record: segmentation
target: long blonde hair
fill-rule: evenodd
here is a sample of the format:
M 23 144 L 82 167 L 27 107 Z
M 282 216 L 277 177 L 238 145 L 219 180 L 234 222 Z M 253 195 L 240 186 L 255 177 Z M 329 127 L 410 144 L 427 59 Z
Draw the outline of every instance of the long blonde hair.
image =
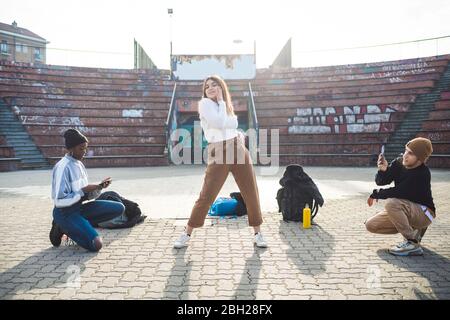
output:
M 217 75 L 213 75 L 206 78 L 203 83 L 202 90 L 202 98 L 207 98 L 206 93 L 206 84 L 208 80 L 212 80 L 218 83 L 222 90 L 224 100 L 226 105 L 227 113 L 229 115 L 235 115 L 234 110 L 234 108 L 231 101 L 231 95 L 230 95 L 228 87 L 224 80 Z

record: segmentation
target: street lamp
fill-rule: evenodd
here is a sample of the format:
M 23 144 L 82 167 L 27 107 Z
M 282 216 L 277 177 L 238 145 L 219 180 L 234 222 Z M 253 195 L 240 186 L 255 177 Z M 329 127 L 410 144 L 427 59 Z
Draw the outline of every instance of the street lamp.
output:
M 172 80 L 172 20 L 173 10 L 172 8 L 168 8 L 168 12 L 170 19 L 170 68 L 171 74 L 170 76 Z

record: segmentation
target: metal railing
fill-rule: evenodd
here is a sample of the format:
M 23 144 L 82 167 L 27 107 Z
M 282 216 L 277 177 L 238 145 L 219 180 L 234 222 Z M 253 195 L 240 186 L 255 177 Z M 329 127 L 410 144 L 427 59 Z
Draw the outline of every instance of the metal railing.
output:
M 164 151 L 164 154 L 168 156 L 170 161 L 171 159 L 170 154 L 171 156 L 172 146 L 172 142 L 170 138 L 173 131 L 173 127 L 172 129 L 174 119 L 173 114 L 174 116 L 175 108 L 175 103 L 176 89 L 177 85 L 175 82 L 174 86 L 171 99 L 168 115 L 165 123 L 166 127 L 166 147 Z
M 249 128 L 251 128 L 255 129 L 256 133 L 257 141 L 257 149 L 259 146 L 259 124 L 257 118 L 254 100 L 251 82 L 248 83 L 249 93 L 249 106 L 248 110 L 249 116 Z

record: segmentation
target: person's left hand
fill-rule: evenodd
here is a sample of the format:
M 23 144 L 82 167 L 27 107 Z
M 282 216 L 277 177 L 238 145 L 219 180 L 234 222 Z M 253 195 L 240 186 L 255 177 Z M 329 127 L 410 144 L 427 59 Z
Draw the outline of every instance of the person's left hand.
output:
M 374 201 L 375 200 L 377 202 L 379 201 L 377 200 L 379 199 L 373 199 L 375 198 L 369 197 L 367 201 L 367 203 L 369 206 L 370 207 L 373 205 Z
M 217 102 L 220 102 L 224 100 L 223 97 L 223 92 L 221 87 L 219 86 L 217 86 L 216 92 L 217 92 L 216 96 L 217 98 Z

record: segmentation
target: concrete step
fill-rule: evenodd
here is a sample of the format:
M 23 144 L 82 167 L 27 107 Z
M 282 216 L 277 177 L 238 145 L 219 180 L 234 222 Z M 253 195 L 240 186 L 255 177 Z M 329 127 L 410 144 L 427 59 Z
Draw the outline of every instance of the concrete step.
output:
M 5 137 L 7 144 L 13 147 L 15 156 L 21 159 L 21 168 L 26 169 L 32 169 L 45 168 L 49 167 L 47 161 L 43 156 L 26 131 L 21 122 L 10 109 L 0 103 L 0 125 L 1 131 Z
M 21 130 L 23 133 L 24 129 L 21 125 L 1 125 L 0 123 L 0 128 L 1 128 L 3 132 L 12 131 L 14 131 Z
M 426 101 L 438 98 L 439 97 L 439 93 L 436 89 L 436 91 L 428 94 L 425 95 L 427 96 L 420 96 L 416 98 L 416 101 Z
M 22 151 L 37 151 L 39 150 L 35 147 L 37 146 L 31 145 L 23 145 L 17 146 L 16 144 L 15 149 L 15 150 Z
M 29 164 L 21 163 L 21 169 L 29 170 L 38 169 L 51 169 L 51 165 L 50 167 L 47 163 L 43 163 Z
M 419 121 L 421 123 L 424 121 L 428 119 L 428 117 L 427 116 L 417 115 L 413 115 L 415 116 L 411 116 L 404 120 L 407 121 L 411 120 L 414 121 Z
M 402 139 L 406 137 L 412 136 L 416 134 L 416 132 L 402 132 L 404 133 L 399 133 L 399 134 L 392 137 L 391 138 L 388 142 L 390 143 L 392 140 L 392 142 L 401 140 Z
M 17 139 L 9 139 L 9 138 L 5 140 L 7 140 L 8 144 L 14 144 L 14 146 L 18 146 L 20 147 L 34 145 L 31 140 L 25 139 L 21 140 Z
M 422 122 L 415 123 L 411 123 L 407 122 L 406 123 L 402 123 L 400 127 L 398 128 L 400 129 L 414 131 L 412 130 L 420 129 L 421 127 Z
M 28 151 L 30 152 L 24 151 L 15 151 L 15 155 L 21 158 L 26 159 L 33 159 L 38 158 L 36 157 L 42 158 L 42 155 L 37 151 Z
M 12 135 L 15 136 L 29 136 L 27 132 L 13 132 Z
M 411 123 L 407 122 L 408 123 L 402 123 L 402 125 L 398 128 L 401 129 L 406 129 L 413 130 L 417 128 L 421 129 L 421 124 L 422 122 L 415 123 Z
M 392 142 L 397 142 L 404 141 L 404 139 L 415 135 L 415 132 L 414 134 L 404 133 L 406 134 L 402 134 L 396 135 L 397 136 L 390 138 L 392 139 L 389 139 L 388 143 L 390 144 Z
M 398 136 L 402 136 L 416 134 L 417 132 L 417 130 L 410 130 L 402 129 L 404 130 L 400 130 L 396 132 L 396 133 L 391 136 L 391 140 L 392 139 Z
M 22 122 L 20 121 L 15 118 L 11 118 L 3 116 L 0 116 L 0 124 L 19 124 Z
M 21 124 L 14 121 L 1 121 L 0 119 L 0 126 L 1 128 L 10 127 L 18 127 L 16 126 L 24 127 Z
M 13 137 L 7 136 L 6 139 L 9 143 L 11 143 L 23 145 L 23 144 L 34 145 L 33 141 L 28 137 Z
M 407 124 L 417 124 L 421 125 L 423 121 L 419 120 L 421 119 L 408 118 L 406 119 L 402 122 L 402 124 L 406 123 Z
M 405 124 L 412 125 L 422 125 L 423 121 L 427 119 L 425 118 L 406 118 L 401 124 L 401 125 Z M 412 114 L 411 116 L 413 116 Z
M 392 143 L 405 143 L 415 137 L 415 135 L 407 135 L 399 137 L 398 137 L 391 139 L 388 141 L 388 145 L 390 145 Z
M 427 97 L 420 97 L 416 99 L 416 103 L 425 102 L 431 102 L 439 98 L 440 96 L 440 94 L 435 94 L 435 95 Z
M 44 159 L 44 157 L 39 153 L 34 154 L 32 153 L 26 153 L 26 158 L 24 155 L 22 158 L 30 159 L 34 159 L 38 158 L 40 159 Z
M 40 154 L 40 150 L 35 146 L 24 146 L 23 145 L 15 147 L 16 152 L 28 152 L 32 151 L 35 152 L 39 152 Z
M 397 134 L 387 141 L 389 141 L 397 139 L 404 139 L 412 136 L 416 134 L 414 133 L 415 134 L 407 133 L 399 133 L 401 134 Z
M 31 151 L 29 152 L 15 152 L 15 155 L 21 158 L 25 159 L 29 159 L 42 158 L 42 156 L 39 152 Z
M 400 149 L 404 148 L 405 144 L 406 143 L 399 142 L 391 143 L 393 142 L 389 143 L 389 149 L 387 149 L 387 153 L 388 152 L 390 148 L 391 152 L 392 150 L 396 150 L 400 148 Z
M 424 113 L 428 113 L 434 106 L 434 104 L 431 105 L 426 107 L 416 106 L 415 105 L 414 109 L 410 110 L 408 114 L 411 113 L 420 112 Z
M 47 164 L 48 165 L 45 160 L 41 159 L 22 159 L 22 164 L 31 165 L 43 165 Z

